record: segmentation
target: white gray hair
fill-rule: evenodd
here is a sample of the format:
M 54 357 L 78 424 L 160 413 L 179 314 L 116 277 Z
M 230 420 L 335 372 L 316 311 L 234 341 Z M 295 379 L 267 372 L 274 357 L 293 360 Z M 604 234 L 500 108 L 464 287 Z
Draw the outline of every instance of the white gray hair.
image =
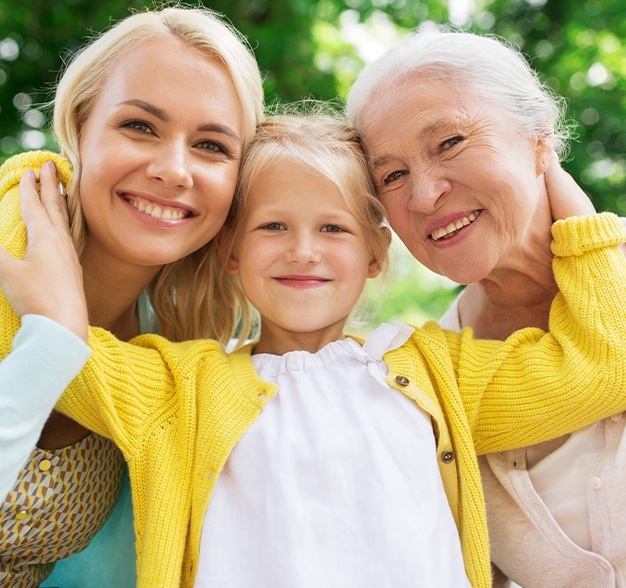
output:
M 350 90 L 347 101 L 347 114 L 352 124 L 359 130 L 363 123 L 362 117 L 368 103 L 374 99 L 374 94 L 384 92 L 384 87 L 391 87 L 398 81 L 417 73 L 447 79 L 453 75 L 469 83 L 483 96 L 501 107 L 523 134 L 540 138 L 551 137 L 553 148 L 562 157 L 566 154 L 571 131 L 564 118 L 566 101 L 540 80 L 521 52 L 503 40 L 490 36 L 483 36 L 468 32 L 429 28 L 410 35 L 363 69 Z

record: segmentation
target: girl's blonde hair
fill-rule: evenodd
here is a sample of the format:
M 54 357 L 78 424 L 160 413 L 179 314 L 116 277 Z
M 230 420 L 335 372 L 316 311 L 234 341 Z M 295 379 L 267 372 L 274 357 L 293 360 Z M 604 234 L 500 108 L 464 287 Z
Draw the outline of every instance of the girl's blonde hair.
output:
M 386 224 L 384 210 L 377 197 L 359 136 L 344 120 L 322 105 L 306 104 L 307 108 L 297 105 L 282 109 L 285 113 L 269 117 L 260 125 L 243 158 L 235 197 L 220 237 L 220 247 L 223 259 L 237 255 L 238 238 L 247 209 L 248 198 L 260 173 L 268 167 L 286 161 L 300 163 L 313 168 L 334 183 L 339 189 L 353 215 L 364 229 L 372 253 L 378 261 L 383 272 L 387 269 L 390 232 L 384 228 Z M 231 309 L 231 325 L 242 323 L 239 340 L 257 335 L 247 313 L 245 298 L 242 294 Z M 220 280 L 238 282 L 237 278 L 227 274 L 224 268 Z
M 244 148 L 254 135 L 256 126 L 263 118 L 263 92 L 261 76 L 255 59 L 241 34 L 210 9 L 174 7 L 134 14 L 123 20 L 83 48 L 71 61 L 63 73 L 56 90 L 53 119 L 54 131 L 62 153 L 72 163 L 73 175 L 67 190 L 72 234 L 79 256 L 85 248 L 86 226 L 78 191 L 81 171 L 79 152 L 80 133 L 118 58 L 140 43 L 174 37 L 208 57 L 220 59 L 228 69 L 243 109 L 245 129 Z M 222 318 L 222 305 L 236 294 L 216 284 L 215 278 L 219 260 L 211 242 L 195 252 L 162 268 L 151 284 L 150 295 L 160 326 L 160 332 L 169 339 L 180 340 L 212 336 L 222 340 L 228 337 Z

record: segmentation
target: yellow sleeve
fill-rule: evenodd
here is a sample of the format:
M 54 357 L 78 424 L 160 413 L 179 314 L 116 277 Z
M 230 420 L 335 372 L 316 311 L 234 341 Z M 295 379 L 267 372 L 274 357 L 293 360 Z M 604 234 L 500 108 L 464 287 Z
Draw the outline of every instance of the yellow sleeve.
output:
M 504 342 L 475 340 L 470 328 L 458 333 L 444 330 L 445 343 L 452 356 L 448 367 L 439 352 L 439 365 L 435 365 L 440 394 L 448 397 L 447 418 L 453 420 L 468 417 L 477 453 L 485 453 L 529 445 L 570 432 L 626 409 L 626 261 L 618 246 L 626 240 L 626 232 L 615 215 L 605 213 L 594 216 L 568 219 L 553 224 L 553 270 L 560 290 L 552 304 L 548 334 L 536 328 L 519 330 Z M 456 378 L 462 406 L 457 407 L 447 391 L 456 386 Z M 439 326 L 428 324 L 425 331 L 438 338 Z M 435 353 L 427 363 L 437 364 Z
M 57 154 L 41 151 L 19 154 L 7 160 L 0 168 L 0 245 L 15 258 L 23 258 L 26 251 L 26 230 L 21 217 L 19 198 L 19 182 L 22 176 L 27 170 L 32 169 L 38 174 L 41 166 L 48 160 L 53 160 L 57 167 L 59 181 L 68 183 L 71 173 L 71 167 L 68 161 Z M 0 359 L 4 358 L 12 349 L 14 336 L 20 325 L 20 319 L 15 313 L 0 289 Z
M 64 394 L 58 406 L 60 410 L 90 429 L 114 439 L 127 456 L 131 456 L 142 437 L 160 419 L 166 419 L 175 410 L 176 396 L 182 383 L 193 377 L 194 371 L 206 356 L 224 357 L 223 350 L 217 342 L 207 341 L 173 344 L 155 335 L 145 335 L 127 343 L 120 342 L 113 335 L 101 329 L 90 327 L 89 340 L 93 353 L 86 365 Z M 51 159 L 55 162 L 60 182 L 68 183 L 71 173 L 71 167 L 68 161 L 56 154 L 45 152 L 32 152 L 18 155 L 7 160 L 0 168 L 0 245 L 15 257 L 23 258 L 26 250 L 26 230 L 21 217 L 19 201 L 19 180 L 28 169 L 33 169 L 38 173 L 42 164 Z M 11 351 L 14 337 L 20 325 L 20 320 L 0 290 L 0 360 Z
M 89 327 L 89 344 L 93 354 L 85 366 L 64 393 L 57 405 L 57 409 L 92 430 L 115 440 L 129 460 L 152 429 L 171 419 L 176 419 L 185 402 L 195 403 L 196 376 L 200 367 L 206 364 L 206 360 L 212 360 L 216 366 L 227 361 L 225 352 L 219 342 L 208 340 L 173 343 L 157 335 L 143 335 L 134 339 L 130 343 L 121 342 L 106 330 Z

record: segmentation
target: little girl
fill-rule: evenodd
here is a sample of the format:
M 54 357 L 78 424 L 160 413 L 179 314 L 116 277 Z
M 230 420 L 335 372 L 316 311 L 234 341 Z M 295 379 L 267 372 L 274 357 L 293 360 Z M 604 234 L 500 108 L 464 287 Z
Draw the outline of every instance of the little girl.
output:
M 152 334 L 124 344 L 105 331 L 92 328 L 88 339 L 94 355 L 61 399 L 58 408 L 91 429 L 115 439 L 129 463 L 136 520 L 139 586 L 283 587 L 490 586 L 489 549 L 476 454 L 532 443 L 570 431 L 626 408 L 624 395 L 605 397 L 603 390 L 625 390 L 626 315 L 625 262 L 618 248 L 626 236 L 616 216 L 604 214 L 556 222 L 553 227 L 554 271 L 561 290 L 553 304 L 551 334 L 532 329 L 517 332 L 504 342 L 474 340 L 470 330 L 455 334 L 430 323 L 420 330 L 398 323 L 379 326 L 365 342 L 344 336 L 343 328 L 367 281 L 386 266 L 389 236 L 357 136 L 340 121 L 322 116 L 273 118 L 262 124 L 243 161 L 238 192 L 219 242 L 226 279 L 236 279 L 261 316 L 259 340 L 227 356 L 219 343 L 205 340 L 174 344 Z M 43 286 L 63 288 L 43 268 L 27 273 L 39 251 L 33 241 L 26 263 L 0 255 L 0 279 L 18 313 L 58 314 L 43 305 Z M 588 213 L 590 202 L 555 171 L 550 200 L 557 218 Z M 32 184 L 22 195 L 30 232 L 52 222 L 61 231 L 56 215 L 32 214 L 39 206 Z M 19 291 L 9 289 L 20 274 L 29 274 Z M 8 314 L 7 302 L 0 298 L 0 326 Z

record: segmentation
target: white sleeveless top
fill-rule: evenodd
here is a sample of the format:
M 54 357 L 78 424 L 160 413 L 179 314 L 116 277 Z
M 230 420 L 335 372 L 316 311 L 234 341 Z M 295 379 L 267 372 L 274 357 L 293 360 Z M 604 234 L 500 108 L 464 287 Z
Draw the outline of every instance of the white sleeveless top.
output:
M 413 329 L 399 323 L 379 327 L 362 347 L 350 338 L 333 342 L 314 354 L 298 350 L 281 356 L 262 354 L 252 356 L 256 369 L 263 379 L 278 384 L 279 390 L 234 449 L 218 479 L 205 516 L 196 586 L 230 588 L 258 587 L 285 588 L 398 588 L 424 586 L 455 587 L 469 586 L 464 569 L 459 536 L 445 495 L 436 460 L 435 441 L 430 419 L 414 402 L 385 383 L 387 369 L 382 354 L 405 343 Z

